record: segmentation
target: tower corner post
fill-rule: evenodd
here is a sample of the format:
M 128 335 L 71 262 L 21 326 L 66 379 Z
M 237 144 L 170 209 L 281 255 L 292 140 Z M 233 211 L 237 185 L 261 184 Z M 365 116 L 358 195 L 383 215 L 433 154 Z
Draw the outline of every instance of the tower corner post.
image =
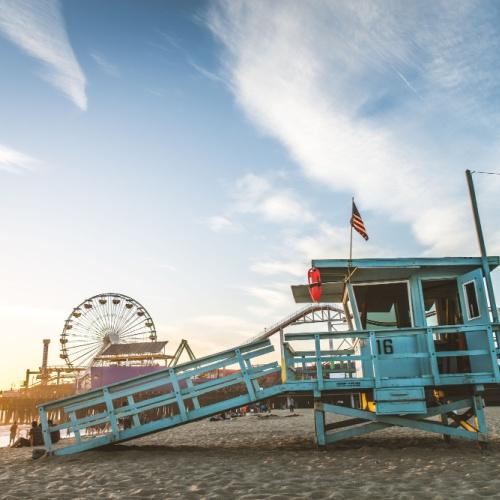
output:
M 468 186 L 474 219 L 477 235 L 481 253 L 481 258 L 483 271 L 485 278 L 489 301 L 492 312 L 492 317 L 494 322 L 499 322 L 499 316 L 495 298 L 486 249 L 479 213 L 475 191 L 472 177 L 472 173 L 468 168 L 465 172 Z M 497 344 L 500 340 L 499 335 L 497 332 Z

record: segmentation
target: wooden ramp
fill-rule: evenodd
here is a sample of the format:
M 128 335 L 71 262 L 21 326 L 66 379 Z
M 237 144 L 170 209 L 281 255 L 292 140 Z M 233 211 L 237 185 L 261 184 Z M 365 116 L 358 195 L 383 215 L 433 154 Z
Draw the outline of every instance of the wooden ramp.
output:
M 39 410 L 45 445 L 48 454 L 63 455 L 75 453 L 125 441 L 201 419 L 232 409 L 254 403 L 285 392 L 287 387 L 280 383 L 267 387 L 263 387 L 271 374 L 279 374 L 280 368 L 277 362 L 254 364 L 260 359 L 275 350 L 268 339 L 225 351 L 149 374 L 110 385 L 78 395 L 40 405 Z M 58 430 L 64 438 L 66 433 L 74 433 L 75 439 L 65 446 L 63 439 L 55 446 L 50 435 Z M 49 420 L 54 420 L 54 425 L 49 425 Z

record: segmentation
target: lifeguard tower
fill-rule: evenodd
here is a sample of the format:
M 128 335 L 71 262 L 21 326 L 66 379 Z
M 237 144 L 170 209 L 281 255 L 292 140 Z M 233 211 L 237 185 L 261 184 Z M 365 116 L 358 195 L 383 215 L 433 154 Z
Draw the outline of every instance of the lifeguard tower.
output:
M 459 437 L 484 443 L 487 439 L 483 394 L 487 384 L 500 384 L 498 337 L 500 333 L 500 324 L 490 318 L 485 287 L 485 263 L 483 258 L 449 258 L 314 260 L 311 264 L 321 273 L 322 301 L 342 304 L 349 329 L 285 333 L 281 335 L 281 364 L 259 361 L 274 350 L 268 338 L 258 338 L 254 342 L 182 364 L 64 399 L 39 406 L 46 448 L 49 453 L 64 455 L 124 441 L 201 419 L 217 413 L 285 394 L 311 394 L 315 399 L 315 427 L 317 444 L 321 446 L 393 426 L 406 427 L 442 434 L 446 438 Z M 75 434 L 75 441 L 63 447 L 53 445 L 51 432 L 67 429 Z M 310 285 L 292 286 L 296 302 L 310 302 Z M 232 367 L 223 377 L 213 379 L 202 374 Z M 500 265 L 500 257 L 489 257 L 486 263 L 488 271 Z M 331 404 L 339 393 L 354 404 Z M 97 426 L 110 430 L 95 436 L 86 431 Z M 326 421 L 325 416 L 329 413 L 345 416 L 344 420 Z M 281 379 L 268 385 L 269 376 L 281 372 Z M 53 426 L 47 422 L 51 415 L 58 415 L 59 423 Z M 231 387 L 240 389 L 238 394 L 226 390 Z
M 487 431 L 483 408 L 483 393 L 486 384 L 500 383 L 497 344 L 500 325 L 491 321 L 484 281 L 482 258 L 409 259 L 316 260 L 311 263 L 321 274 L 324 302 L 342 303 L 349 323 L 349 331 L 337 332 L 292 333 L 285 335 L 283 354 L 287 385 L 295 390 L 313 390 L 317 399 L 315 414 L 317 443 L 321 445 L 364 434 L 394 425 L 408 427 L 481 441 L 486 439 Z M 357 392 L 359 404 L 354 408 L 322 403 L 321 398 L 329 392 L 341 390 Z M 330 378 L 329 363 L 355 363 L 356 372 L 353 378 Z M 323 350 L 324 340 L 340 341 L 350 337 L 355 347 L 355 354 Z M 297 303 L 310 302 L 308 285 L 291 287 Z M 313 363 L 317 373 L 309 380 L 296 377 L 297 367 Z M 347 420 L 325 425 L 325 412 L 347 416 Z M 499 257 L 489 257 L 488 269 L 494 269 L 500 262 Z M 313 350 L 294 347 L 305 342 L 313 343 Z

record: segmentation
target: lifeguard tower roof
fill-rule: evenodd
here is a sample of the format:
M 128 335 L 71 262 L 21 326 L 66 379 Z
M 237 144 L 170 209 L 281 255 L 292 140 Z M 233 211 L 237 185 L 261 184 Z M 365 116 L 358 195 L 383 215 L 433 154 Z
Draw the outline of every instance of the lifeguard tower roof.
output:
M 443 258 L 386 258 L 364 259 L 324 259 L 312 260 L 312 266 L 320 270 L 323 292 L 321 302 L 341 303 L 344 291 L 344 285 L 350 275 L 350 282 L 371 282 L 391 280 L 406 279 L 415 274 L 428 277 L 457 276 L 481 267 L 482 262 L 480 257 L 447 257 Z M 293 285 L 292 292 L 296 303 L 310 303 L 309 285 Z M 500 256 L 489 256 L 488 261 L 491 271 L 500 264 Z

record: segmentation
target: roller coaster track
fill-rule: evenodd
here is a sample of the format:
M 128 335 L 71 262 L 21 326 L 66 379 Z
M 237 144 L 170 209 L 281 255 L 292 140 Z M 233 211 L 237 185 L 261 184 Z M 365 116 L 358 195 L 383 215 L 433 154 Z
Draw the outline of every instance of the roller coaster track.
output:
M 266 339 L 278 333 L 288 327 L 296 324 L 322 322 L 326 322 L 330 321 L 333 325 L 347 325 L 343 309 L 340 307 L 327 304 L 318 304 L 316 305 L 309 305 L 284 318 L 271 326 L 263 330 L 255 336 L 249 339 L 246 344 Z

